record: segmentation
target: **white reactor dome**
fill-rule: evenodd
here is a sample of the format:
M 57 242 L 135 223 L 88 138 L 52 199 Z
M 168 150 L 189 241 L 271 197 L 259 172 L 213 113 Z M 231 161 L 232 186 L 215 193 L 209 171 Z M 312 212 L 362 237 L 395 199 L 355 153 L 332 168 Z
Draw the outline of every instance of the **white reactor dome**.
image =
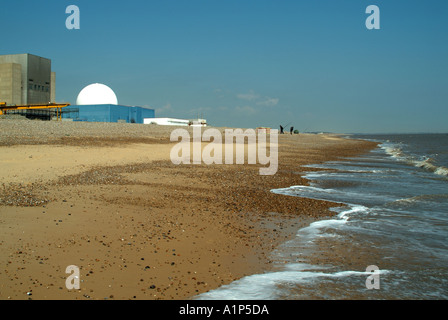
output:
M 87 86 L 83 89 L 81 91 L 78 95 L 76 103 L 78 105 L 89 105 L 106 104 L 110 104 L 117 105 L 118 101 L 116 96 L 113 90 L 107 86 L 103 84 L 98 83 L 94 83 Z

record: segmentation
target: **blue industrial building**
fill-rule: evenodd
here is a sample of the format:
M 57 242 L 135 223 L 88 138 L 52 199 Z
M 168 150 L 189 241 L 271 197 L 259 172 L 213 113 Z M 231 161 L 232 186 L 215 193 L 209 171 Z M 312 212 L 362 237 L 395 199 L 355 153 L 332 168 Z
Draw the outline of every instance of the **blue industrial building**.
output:
M 62 119 L 70 119 L 74 121 L 101 122 L 115 122 L 138 123 L 143 124 L 145 118 L 155 118 L 155 113 L 154 109 L 135 106 L 129 106 L 106 104 L 99 105 L 75 105 L 66 107 L 62 109 Z

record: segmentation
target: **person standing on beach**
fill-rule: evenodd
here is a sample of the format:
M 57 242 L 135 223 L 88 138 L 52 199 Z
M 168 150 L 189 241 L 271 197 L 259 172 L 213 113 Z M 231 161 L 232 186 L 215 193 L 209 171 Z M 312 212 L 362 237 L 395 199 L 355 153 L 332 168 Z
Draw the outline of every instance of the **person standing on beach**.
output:
M 294 126 L 293 128 L 291 125 L 290 129 L 290 133 L 292 136 L 293 132 Z

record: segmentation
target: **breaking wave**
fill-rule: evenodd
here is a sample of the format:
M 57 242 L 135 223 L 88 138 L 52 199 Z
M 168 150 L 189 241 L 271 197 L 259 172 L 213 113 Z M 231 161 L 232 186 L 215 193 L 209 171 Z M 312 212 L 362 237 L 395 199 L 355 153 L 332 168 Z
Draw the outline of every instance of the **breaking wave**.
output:
M 402 148 L 396 145 L 386 145 L 388 144 L 380 146 L 386 153 L 395 158 L 417 167 L 427 170 L 441 176 L 448 177 L 448 168 L 434 164 L 435 160 L 432 158 L 427 156 L 425 157 L 420 157 L 410 154 L 406 153 Z

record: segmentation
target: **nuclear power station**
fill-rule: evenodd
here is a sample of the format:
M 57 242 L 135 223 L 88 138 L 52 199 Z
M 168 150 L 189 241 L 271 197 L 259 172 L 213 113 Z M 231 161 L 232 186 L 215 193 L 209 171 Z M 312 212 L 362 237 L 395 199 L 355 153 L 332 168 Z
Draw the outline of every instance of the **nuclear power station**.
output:
M 7 114 L 18 114 L 31 119 L 73 121 L 143 123 L 147 119 L 156 117 L 154 109 L 144 107 L 119 105 L 118 100 L 113 90 L 104 84 L 94 83 L 81 90 L 77 98 L 76 105 L 71 105 L 67 103 L 56 103 L 56 73 L 51 70 L 51 60 L 31 54 L 0 55 L 0 115 Z
M 129 106 L 119 105 L 117 97 L 113 90 L 104 84 L 94 83 L 82 89 L 77 98 L 76 105 L 70 107 L 63 111 L 62 118 L 67 120 L 76 121 L 101 122 L 113 122 L 136 123 L 144 124 L 144 119 L 155 117 L 154 109 L 152 109 L 136 106 Z

